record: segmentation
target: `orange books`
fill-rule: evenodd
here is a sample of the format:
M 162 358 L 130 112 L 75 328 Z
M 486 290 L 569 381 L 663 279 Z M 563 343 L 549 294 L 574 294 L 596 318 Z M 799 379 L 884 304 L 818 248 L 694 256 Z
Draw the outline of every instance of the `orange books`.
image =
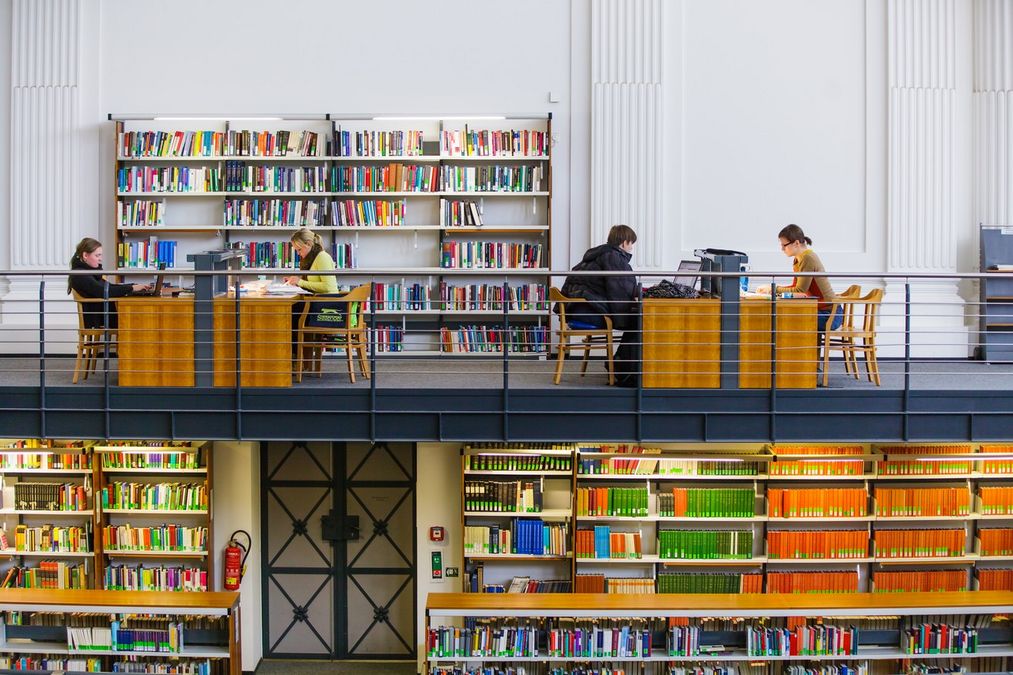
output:
M 927 459 L 897 460 L 893 459 L 878 462 L 878 474 L 883 475 L 934 475 L 967 474 L 972 472 L 973 460 L 967 459 L 957 459 L 949 460 L 945 459 L 945 455 L 952 454 L 973 454 L 973 448 L 969 445 L 918 445 L 916 446 L 877 446 L 877 451 L 892 457 L 899 455 L 940 455 L 939 459 Z
M 1013 515 L 1013 487 L 989 487 L 983 486 L 979 488 L 979 498 L 980 512 L 985 515 Z
M 807 593 L 830 592 L 858 592 L 858 571 L 822 571 L 820 572 L 771 572 L 767 574 L 767 593 Z
M 1005 528 L 982 528 L 978 530 L 979 546 L 979 554 L 983 556 L 1008 556 L 1013 555 L 1013 529 Z
M 1013 460 L 1007 459 L 1002 459 L 998 460 L 981 460 L 981 472 L 985 474 L 1013 474 Z M 990 453 L 995 454 L 1002 454 L 1013 455 L 1013 445 L 981 445 L 981 453 L 986 454 Z
M 796 460 L 791 459 L 769 462 L 768 475 L 810 475 L 814 476 L 843 475 L 851 476 L 864 474 L 864 459 L 848 460 L 844 459 L 808 460 Z M 835 455 L 862 455 L 866 453 L 862 446 L 773 446 L 771 450 L 773 454 L 830 456 Z
M 604 575 L 598 574 L 577 574 L 575 578 L 575 592 L 580 593 L 605 593 L 605 579 Z
M 863 558 L 868 557 L 868 532 L 864 530 L 837 530 L 821 531 L 799 530 L 769 530 L 767 534 L 767 556 L 772 559 L 810 559 Z
M 922 517 L 945 516 L 962 516 L 970 513 L 970 494 L 966 487 L 912 488 L 886 487 L 876 486 L 876 515 L 887 517 Z
M 875 535 L 875 543 L 876 557 L 886 558 L 956 557 L 965 555 L 966 530 L 962 529 L 930 529 L 876 530 Z
M 807 517 L 859 517 L 867 515 L 867 494 L 864 488 L 825 488 L 821 489 L 789 488 L 768 488 L 768 516 L 773 517 L 798 518 Z
M 978 586 L 978 590 L 987 591 L 1013 591 L 1013 569 L 977 569 Z
M 968 574 L 966 570 L 940 570 L 938 571 L 875 571 L 873 578 L 874 592 L 924 592 L 967 591 Z

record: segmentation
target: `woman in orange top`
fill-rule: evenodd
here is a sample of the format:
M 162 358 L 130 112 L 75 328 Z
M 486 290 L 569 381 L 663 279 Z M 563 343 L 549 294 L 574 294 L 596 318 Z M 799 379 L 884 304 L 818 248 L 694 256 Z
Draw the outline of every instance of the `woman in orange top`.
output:
M 811 248 L 812 242 L 798 225 L 790 224 L 782 229 L 778 236 L 781 249 L 785 254 L 793 259 L 793 272 L 825 273 L 826 271 L 820 259 Z M 822 276 L 818 277 L 795 277 L 792 285 L 775 287 L 778 293 L 786 292 L 813 297 L 818 300 L 817 326 L 820 333 L 824 332 L 836 296 L 827 278 Z M 843 319 L 842 312 L 837 312 L 829 329 L 834 330 L 840 327 Z

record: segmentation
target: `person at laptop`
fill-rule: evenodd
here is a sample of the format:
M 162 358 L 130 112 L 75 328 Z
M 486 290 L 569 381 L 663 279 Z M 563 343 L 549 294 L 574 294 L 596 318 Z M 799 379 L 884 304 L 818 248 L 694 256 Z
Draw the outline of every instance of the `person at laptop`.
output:
M 812 241 L 797 224 L 788 224 L 778 234 L 780 247 L 784 254 L 793 259 L 793 272 L 826 273 L 825 268 L 816 253 L 811 249 Z M 817 327 L 819 333 L 824 333 L 836 295 L 826 277 L 807 277 L 795 277 L 792 284 L 775 287 L 778 293 L 789 293 L 817 298 Z M 841 312 L 837 312 L 829 330 L 835 330 L 841 326 L 843 319 Z M 769 293 L 769 287 L 761 286 L 759 291 Z
M 69 275 L 68 294 L 75 290 L 82 297 L 90 299 L 116 298 L 132 295 L 150 288 L 145 284 L 111 283 L 101 273 L 89 275 Z M 102 243 L 95 239 L 87 237 L 79 242 L 70 263 L 71 270 L 102 271 L 103 255 Z M 118 325 L 115 303 L 109 303 L 109 312 L 108 323 L 104 319 L 104 303 L 83 303 L 85 329 L 94 329 L 106 327 L 116 329 Z
M 639 309 L 637 305 L 639 291 L 635 275 L 590 276 L 571 276 L 567 278 L 561 290 L 564 296 L 584 298 L 587 302 L 577 303 L 567 308 L 568 320 L 571 324 L 576 321 L 595 328 L 605 327 L 604 315 L 611 317 L 613 327 L 624 331 L 621 343 L 615 354 L 615 363 L 617 383 L 623 386 L 636 386 L 636 378 L 640 368 L 639 348 L 640 332 Z M 573 267 L 574 271 L 633 271 L 630 263 L 637 236 L 634 230 L 626 225 L 615 225 L 610 230 L 605 244 L 594 247 L 585 252 L 580 263 Z

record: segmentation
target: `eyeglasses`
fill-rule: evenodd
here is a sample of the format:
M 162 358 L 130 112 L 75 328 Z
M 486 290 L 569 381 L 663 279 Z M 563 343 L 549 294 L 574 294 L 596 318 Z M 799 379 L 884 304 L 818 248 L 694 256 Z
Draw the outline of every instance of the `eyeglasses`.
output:
M 784 243 L 780 244 L 781 251 L 792 245 L 794 243 L 792 242 L 786 242 L 788 243 Z

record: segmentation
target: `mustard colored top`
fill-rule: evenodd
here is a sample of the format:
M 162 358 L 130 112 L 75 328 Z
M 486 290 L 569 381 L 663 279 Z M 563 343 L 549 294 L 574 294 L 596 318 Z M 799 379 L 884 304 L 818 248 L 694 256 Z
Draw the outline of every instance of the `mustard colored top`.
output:
M 820 309 L 825 308 L 836 299 L 836 295 L 826 277 L 796 277 L 791 286 L 778 286 L 776 291 L 781 292 L 803 293 L 818 299 Z M 820 259 L 811 249 L 807 248 L 793 261 L 793 272 L 800 272 L 824 273 L 826 271 Z
M 310 274 L 299 280 L 298 286 L 317 294 L 334 293 L 338 293 L 337 277 L 332 275 L 314 275 Z M 324 271 L 337 269 L 332 257 L 327 252 L 322 250 L 318 253 L 310 267 L 310 271 Z

